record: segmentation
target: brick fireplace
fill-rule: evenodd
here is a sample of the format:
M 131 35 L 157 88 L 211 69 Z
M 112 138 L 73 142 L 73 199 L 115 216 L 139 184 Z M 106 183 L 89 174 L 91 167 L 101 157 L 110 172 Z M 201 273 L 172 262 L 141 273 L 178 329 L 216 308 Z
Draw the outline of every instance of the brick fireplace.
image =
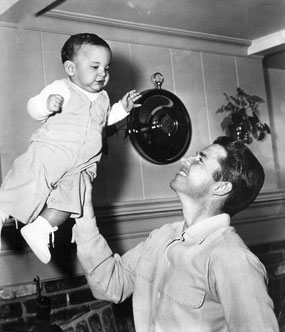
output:
M 93 331 L 112 332 L 134 332 L 134 326 L 132 316 L 132 307 L 130 299 L 121 304 L 116 305 L 108 302 L 94 299 L 84 276 L 76 276 L 69 279 L 62 279 L 46 281 L 41 284 L 41 293 L 39 298 L 35 283 L 8 286 L 0 289 L 0 332 L 8 332 L 36 331 L 40 332 L 53 331 L 76 332 L 89 332 Z

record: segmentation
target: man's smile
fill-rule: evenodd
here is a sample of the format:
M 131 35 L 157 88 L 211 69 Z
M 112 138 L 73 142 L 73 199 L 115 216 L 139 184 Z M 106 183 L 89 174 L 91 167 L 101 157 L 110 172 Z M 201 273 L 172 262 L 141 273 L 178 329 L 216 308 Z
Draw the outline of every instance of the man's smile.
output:
M 189 169 L 184 166 L 183 165 L 180 169 L 179 174 L 184 177 L 187 177 L 189 173 Z

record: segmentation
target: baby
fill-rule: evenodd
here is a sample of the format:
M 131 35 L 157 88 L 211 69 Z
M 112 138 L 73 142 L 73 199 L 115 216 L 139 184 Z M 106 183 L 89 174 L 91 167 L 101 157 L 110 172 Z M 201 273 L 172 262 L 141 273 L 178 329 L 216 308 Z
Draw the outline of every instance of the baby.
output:
M 85 171 L 94 178 L 97 170 L 97 164 L 100 160 L 102 148 L 102 135 L 105 126 L 113 124 L 125 118 L 133 107 L 140 107 L 136 102 L 142 95 L 133 90 L 124 95 L 120 101 L 111 107 L 108 95 L 104 89 L 109 81 L 109 71 L 112 55 L 111 50 L 106 41 L 94 34 L 82 33 L 71 36 L 66 42 L 62 49 L 61 54 L 63 65 L 68 78 L 57 80 L 45 87 L 40 94 L 30 99 L 27 106 L 28 112 L 33 118 L 43 123 L 41 127 L 33 134 L 27 151 L 16 159 L 11 169 L 3 181 L 0 191 L 0 233 L 4 223 L 10 216 L 25 224 L 21 229 L 21 234 L 37 257 L 45 264 L 49 262 L 51 258 L 49 247 L 50 235 L 64 222 L 70 217 L 77 218 L 81 216 L 85 192 L 85 187 L 81 172 Z

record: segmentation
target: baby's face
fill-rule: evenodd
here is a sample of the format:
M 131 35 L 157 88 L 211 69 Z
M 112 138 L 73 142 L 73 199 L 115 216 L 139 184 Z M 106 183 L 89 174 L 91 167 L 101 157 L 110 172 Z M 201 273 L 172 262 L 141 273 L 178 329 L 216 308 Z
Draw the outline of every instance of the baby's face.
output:
M 86 44 L 81 46 L 73 60 L 75 66 L 74 71 L 74 75 L 70 77 L 73 83 L 77 85 L 81 88 L 87 91 L 92 93 L 101 91 L 108 84 L 109 78 L 109 69 L 111 61 L 111 53 L 109 49 L 105 47 Z

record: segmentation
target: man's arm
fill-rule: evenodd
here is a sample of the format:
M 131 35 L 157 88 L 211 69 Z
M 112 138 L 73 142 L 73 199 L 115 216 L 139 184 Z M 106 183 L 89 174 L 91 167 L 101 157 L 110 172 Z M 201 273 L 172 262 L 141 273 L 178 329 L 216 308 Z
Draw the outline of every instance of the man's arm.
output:
M 273 303 L 267 292 L 266 277 L 266 272 L 264 267 L 255 255 L 247 250 L 239 249 L 227 249 L 216 253 L 216 257 L 212 260 L 211 271 L 217 296 L 223 307 L 224 312 L 229 331 L 238 332 L 275 332 L 279 331 L 277 320 L 273 310 Z
M 121 256 L 113 253 L 103 236 L 101 235 L 97 226 L 92 203 L 92 197 L 91 193 L 92 189 L 91 181 L 88 175 L 84 171 L 83 176 L 86 186 L 85 200 L 82 218 L 77 219 L 73 231 L 73 237 L 77 244 L 77 254 L 85 274 L 94 297 L 110 301 L 117 303 L 124 300 L 132 294 L 135 274 L 134 270 L 143 249 L 143 244 L 138 245 L 137 247 L 129 251 L 127 255 Z

